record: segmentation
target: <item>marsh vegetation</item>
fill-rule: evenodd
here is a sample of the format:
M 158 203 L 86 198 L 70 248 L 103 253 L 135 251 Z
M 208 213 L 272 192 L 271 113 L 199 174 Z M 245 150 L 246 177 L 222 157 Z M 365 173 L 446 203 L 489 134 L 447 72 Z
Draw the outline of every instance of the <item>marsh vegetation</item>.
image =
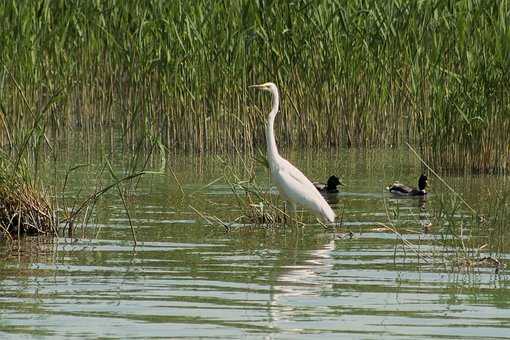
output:
M 15 139 L 16 131 L 36 121 L 44 126 L 50 139 L 76 129 L 89 133 L 95 129 L 120 129 L 120 135 L 127 144 L 159 142 L 170 149 L 203 152 L 240 150 L 250 152 L 264 141 L 257 108 L 259 103 L 245 89 L 251 84 L 273 79 L 282 89 L 284 103 L 277 133 L 281 143 L 291 146 L 328 149 L 332 147 L 398 147 L 408 142 L 416 146 L 429 162 L 437 168 L 460 172 L 499 172 L 507 170 L 509 163 L 509 84 L 507 75 L 510 69 L 509 2 L 465 1 L 358 1 L 309 3 L 301 2 L 239 1 L 227 3 L 158 1 L 144 2 L 30 2 L 4 1 L 0 6 L 3 25 L 0 79 L 1 103 L 4 142 Z M 27 112 L 26 103 L 33 108 L 33 113 Z M 24 90 L 25 97 L 21 96 L 18 85 Z M 48 107 L 42 116 L 37 113 Z

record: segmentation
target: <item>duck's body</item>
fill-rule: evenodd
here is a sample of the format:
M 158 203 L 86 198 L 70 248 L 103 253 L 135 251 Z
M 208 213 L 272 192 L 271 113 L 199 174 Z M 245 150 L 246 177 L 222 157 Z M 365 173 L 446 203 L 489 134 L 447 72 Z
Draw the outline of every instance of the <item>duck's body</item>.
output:
M 424 196 L 428 193 L 426 192 L 427 180 L 427 176 L 422 174 L 418 181 L 418 189 L 407 186 L 400 183 L 396 182 L 387 188 L 390 192 L 390 193 L 401 196 Z
M 410 187 L 397 182 L 395 182 L 390 188 L 389 186 L 389 190 L 392 194 L 404 196 L 423 196 L 427 194 L 425 190 L 419 190 L 415 188 Z
M 343 185 L 339 178 L 333 175 L 334 176 L 330 176 L 326 184 L 322 183 L 315 182 L 313 183 L 316 189 L 320 192 L 324 194 L 334 193 L 338 193 L 339 191 L 337 187 L 339 186 L 337 185 Z

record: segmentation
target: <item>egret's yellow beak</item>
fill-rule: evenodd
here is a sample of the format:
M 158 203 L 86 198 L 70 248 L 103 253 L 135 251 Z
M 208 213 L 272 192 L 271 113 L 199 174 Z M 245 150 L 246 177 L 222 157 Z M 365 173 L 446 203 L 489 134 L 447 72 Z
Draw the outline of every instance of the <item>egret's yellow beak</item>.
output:
M 260 85 L 251 85 L 247 87 L 251 88 L 255 88 L 259 89 L 264 88 L 264 85 L 262 84 L 258 84 Z

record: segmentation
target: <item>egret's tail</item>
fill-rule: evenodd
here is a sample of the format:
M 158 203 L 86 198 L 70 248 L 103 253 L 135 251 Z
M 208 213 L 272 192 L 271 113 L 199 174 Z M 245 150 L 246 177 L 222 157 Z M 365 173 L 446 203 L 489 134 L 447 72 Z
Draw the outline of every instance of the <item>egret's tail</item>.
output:
M 336 215 L 329 205 L 326 206 L 328 207 L 324 207 L 321 212 L 324 219 L 331 223 L 334 223 L 336 216 Z

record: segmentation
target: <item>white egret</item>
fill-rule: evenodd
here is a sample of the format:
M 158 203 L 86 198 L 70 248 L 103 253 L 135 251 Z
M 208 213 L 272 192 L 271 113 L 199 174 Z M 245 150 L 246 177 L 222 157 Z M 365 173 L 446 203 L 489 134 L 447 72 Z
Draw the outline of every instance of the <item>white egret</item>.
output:
M 335 218 L 335 214 L 329 205 L 312 183 L 301 171 L 285 159 L 279 155 L 274 134 L 274 121 L 279 109 L 279 93 L 275 83 L 268 82 L 263 84 L 250 86 L 250 87 L 268 91 L 272 94 L 272 109 L 269 114 L 265 130 L 267 146 L 267 156 L 272 179 L 276 185 L 280 194 L 288 203 L 290 213 L 294 215 L 297 204 L 312 211 L 318 217 L 324 218 L 327 222 L 334 222 Z

